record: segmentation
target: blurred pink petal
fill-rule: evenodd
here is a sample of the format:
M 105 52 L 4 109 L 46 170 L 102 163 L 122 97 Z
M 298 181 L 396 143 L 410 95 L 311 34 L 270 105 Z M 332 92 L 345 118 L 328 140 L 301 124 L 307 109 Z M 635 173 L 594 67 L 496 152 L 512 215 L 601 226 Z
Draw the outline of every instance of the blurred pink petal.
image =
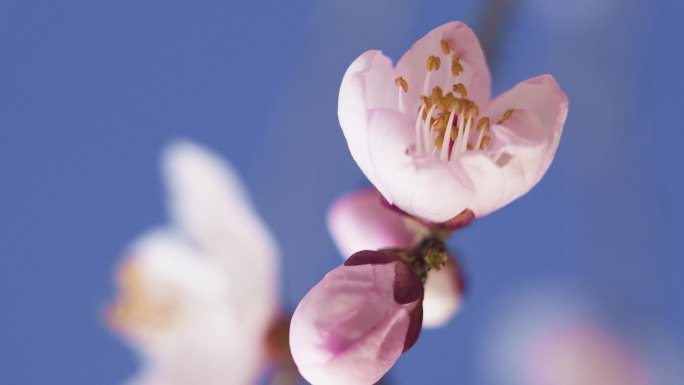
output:
M 194 243 L 199 250 L 208 257 L 215 258 L 224 266 L 228 278 L 235 293 L 251 293 L 234 297 L 235 310 L 243 317 L 245 325 L 262 330 L 273 317 L 278 305 L 277 293 L 278 287 L 278 254 L 276 242 L 267 227 L 258 215 L 232 166 L 213 153 L 189 141 L 178 141 L 167 148 L 164 155 L 163 169 L 168 191 L 168 203 L 174 225 Z
M 652 385 L 651 381 L 647 379 L 645 369 L 636 355 L 615 336 L 593 324 L 578 323 L 552 330 L 549 334 L 541 336 L 539 340 L 531 341 L 532 347 L 527 360 L 527 365 L 533 385 Z
M 171 198 L 169 203 L 173 221 L 170 229 L 153 231 L 145 235 L 132 246 L 128 259 L 121 266 L 118 277 L 121 292 L 108 313 L 113 328 L 123 334 L 140 353 L 146 364 L 133 383 L 149 385 L 226 384 L 247 385 L 255 383 L 265 368 L 268 358 L 267 337 L 279 311 L 277 295 L 277 248 L 269 232 L 252 209 L 239 181 L 230 167 L 217 156 L 197 145 L 187 142 L 178 142 L 165 151 L 164 170 Z
M 386 248 L 407 248 L 412 246 L 414 237 L 407 228 L 403 216 L 383 206 L 380 201 L 380 194 L 374 189 L 364 189 L 347 195 L 337 200 L 330 210 L 328 217 L 328 227 L 334 241 L 343 256 L 349 256 L 360 250 L 376 250 Z
M 375 383 L 387 372 L 402 353 L 411 347 L 418 337 L 420 330 L 422 311 L 421 303 L 423 292 L 420 280 L 406 263 L 395 257 L 378 252 L 362 251 L 349 258 L 344 264 L 327 274 L 301 301 L 293 315 L 290 332 L 290 341 L 293 357 L 303 377 L 314 385 L 370 385 Z
M 409 214 L 423 220 L 436 223 L 448 221 L 466 210 L 472 210 L 476 216 L 483 216 L 511 202 L 532 188 L 544 174 L 554 156 L 567 112 L 569 102 L 551 75 L 540 76 L 522 83 L 490 102 L 489 97 L 489 75 L 480 46 L 473 32 L 462 23 L 452 22 L 437 28 L 421 39 L 393 67 L 391 61 L 379 51 L 369 51 L 361 55 L 348 69 L 341 84 L 338 108 L 338 116 L 351 153 L 362 171 L 389 202 Z
M 425 292 L 423 306 L 424 311 L 423 318 L 423 327 L 430 328 L 435 328 L 443 326 L 448 322 L 457 314 L 461 307 L 464 291 L 464 280 L 456 261 L 450 257 L 446 265 L 439 270 L 432 270 L 428 272 L 428 276 L 424 288 Z
M 346 195 L 335 202 L 328 215 L 328 225 L 331 235 L 342 255 L 348 256 L 360 250 L 377 250 L 391 248 L 409 248 L 413 246 L 413 239 L 426 230 L 422 226 L 403 215 L 385 207 L 381 202 L 379 191 L 372 189 L 365 189 Z M 449 263 L 439 271 L 433 270 L 428 273 L 425 289 L 425 299 L 423 305 L 423 327 L 432 328 L 442 326 L 459 310 L 463 293 L 463 279 L 456 263 L 451 257 Z M 415 235 L 406 227 L 410 222 Z
M 512 295 L 506 298 L 503 310 L 489 318 L 495 323 L 486 345 L 484 370 L 490 377 L 489 384 L 498 385 L 657 385 L 653 371 L 635 340 L 626 337 L 601 320 L 596 311 L 586 301 L 552 287 L 544 286 L 539 288 Z

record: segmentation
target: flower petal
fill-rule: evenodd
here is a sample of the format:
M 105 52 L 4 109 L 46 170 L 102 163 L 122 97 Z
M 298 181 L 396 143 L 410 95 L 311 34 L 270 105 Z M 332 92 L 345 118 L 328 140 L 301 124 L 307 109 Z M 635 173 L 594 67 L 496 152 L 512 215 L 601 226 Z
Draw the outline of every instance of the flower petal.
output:
M 428 328 L 436 328 L 444 325 L 457 313 L 461 306 L 464 289 L 464 282 L 458 266 L 453 258 L 450 258 L 446 265 L 441 270 L 431 270 L 428 275 L 425 287 L 425 296 L 423 304 L 423 327 Z
M 397 100 L 396 88 L 394 84 L 394 70 L 390 59 L 386 57 L 379 51 L 374 50 L 365 52 L 354 61 L 346 72 L 341 83 L 338 104 L 338 118 L 352 156 L 360 168 L 371 182 L 377 186 L 379 181 L 371 164 L 368 145 L 368 126 L 369 110 L 380 107 L 396 108 Z
M 118 276 L 122 292 L 110 312 L 110 319 L 117 330 L 123 332 L 142 354 L 145 359 L 144 371 L 133 381 L 139 384 L 180 384 L 199 383 L 213 385 L 228 383 L 247 385 L 256 381 L 264 364 L 264 347 L 261 343 L 261 334 L 258 330 L 247 328 L 241 323 L 240 316 L 231 306 L 232 288 L 221 265 L 214 259 L 204 258 L 191 244 L 174 234 L 163 231 L 154 231 L 142 237 L 132 248 L 132 256 L 123 264 Z
M 377 250 L 385 248 L 407 248 L 411 246 L 413 237 L 406 227 L 403 216 L 383 206 L 380 201 L 381 196 L 376 189 L 365 189 L 347 195 L 336 201 L 329 212 L 328 217 L 328 228 L 341 254 L 346 257 L 360 250 Z
M 224 266 L 228 281 L 236 294 L 233 299 L 234 311 L 243 318 L 245 327 L 252 327 L 265 330 L 272 321 L 278 308 L 277 289 L 277 247 L 273 237 L 256 213 L 237 175 L 231 166 L 214 153 L 190 141 L 179 141 L 168 147 L 165 153 L 163 166 L 169 193 L 169 208 L 177 226 L 184 232 L 206 257 L 219 259 Z
M 437 223 L 451 219 L 467 208 L 473 197 L 473 186 L 459 163 L 442 161 L 432 155 L 421 158 L 409 156 L 407 151 L 412 142 L 412 133 L 404 116 L 394 111 L 379 108 L 370 115 L 368 134 L 371 161 L 375 168 L 375 172 L 382 183 L 376 186 L 387 200 L 409 214 Z
M 484 112 L 488 116 L 497 121 L 507 109 L 514 109 L 513 114 L 504 122 L 491 128 L 496 134 L 495 148 L 486 153 L 467 153 L 462 156 L 461 162 L 475 186 L 476 197 L 469 207 L 479 217 L 487 214 L 509 203 L 529 191 L 543 176 L 554 158 L 568 110 L 567 98 L 551 75 L 542 75 L 518 84 L 512 89 L 496 98 Z
M 440 57 L 442 66 L 446 67 L 432 74 L 429 90 L 435 85 L 450 87 L 454 83 L 453 78 L 447 78 L 446 75 L 451 73 L 451 67 L 452 57 L 455 52 L 464 68 L 457 81 L 464 84 L 468 90 L 468 96 L 481 106 L 488 102 L 490 93 L 490 77 L 483 51 L 475 34 L 468 26 L 460 22 L 450 22 L 434 29 L 415 43 L 401 58 L 397 64 L 396 74 L 404 77 L 409 82 L 409 91 L 406 99 L 418 102 L 420 96 L 423 92 L 423 85 L 426 74 L 426 62 L 429 56 L 434 55 Z M 447 40 L 452 51 L 450 54 L 444 54 L 441 47 L 441 39 Z M 408 105 L 408 110 L 413 111 L 419 104 Z
M 417 334 L 412 326 L 422 293 L 419 279 L 413 273 L 412 282 L 405 269 L 397 269 L 398 264 L 406 265 L 395 258 L 393 262 L 381 261 L 377 264 L 368 264 L 374 252 L 365 252 L 363 256 L 350 258 L 351 263 L 365 263 L 340 266 L 326 275 L 302 300 L 293 314 L 290 332 L 290 339 L 292 355 L 303 377 L 314 385 L 371 384 L 377 382 L 390 368 L 406 348 L 406 344 L 414 341 Z M 415 298 L 413 302 L 402 304 L 397 302 L 397 298 L 402 302 Z M 414 288 L 421 290 L 416 298 Z

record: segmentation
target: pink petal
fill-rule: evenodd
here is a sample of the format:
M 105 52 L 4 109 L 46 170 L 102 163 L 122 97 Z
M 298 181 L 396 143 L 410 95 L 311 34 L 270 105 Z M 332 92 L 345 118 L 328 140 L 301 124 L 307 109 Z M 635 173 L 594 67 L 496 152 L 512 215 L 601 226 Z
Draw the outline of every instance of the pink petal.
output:
M 368 145 L 368 121 L 370 109 L 381 107 L 395 107 L 398 101 L 393 76 L 394 71 L 391 61 L 379 51 L 367 51 L 354 61 L 346 72 L 341 83 L 338 104 L 338 117 L 350 151 L 353 158 L 369 180 L 376 186 L 380 183 L 371 162 Z M 390 101 L 394 101 L 393 105 Z
M 377 250 L 387 248 L 407 248 L 411 246 L 413 237 L 406 227 L 403 216 L 383 206 L 380 202 L 380 193 L 374 189 L 365 189 L 347 195 L 336 201 L 329 212 L 328 219 L 328 227 L 335 242 L 342 255 L 348 256 L 359 250 Z
M 349 258 L 348 264 L 339 267 L 329 273 L 302 299 L 293 316 L 290 331 L 290 341 L 292 354 L 302 376 L 314 385 L 371 385 L 378 381 L 391 367 L 399 357 L 416 339 L 420 328 L 420 302 L 423 296 L 421 282 L 405 263 L 395 257 L 387 256 L 381 253 L 366 251 Z
M 480 105 L 484 105 L 489 100 L 490 90 L 490 77 L 484 54 L 477 38 L 471 29 L 466 25 L 460 22 L 450 22 L 434 29 L 415 43 L 401 58 L 398 62 L 396 72 L 397 76 L 402 76 L 409 82 L 409 91 L 406 99 L 417 101 L 423 90 L 423 84 L 426 74 L 426 61 L 431 54 L 440 57 L 442 66 L 446 66 L 447 70 L 441 70 L 433 74 L 434 78 L 430 87 L 437 85 L 443 88 L 447 80 L 444 75 L 450 73 L 451 59 L 453 53 L 446 55 L 442 51 L 440 41 L 444 39 L 449 42 L 451 49 L 456 51 L 461 63 L 464 67 L 464 72 L 458 80 L 468 88 L 468 96 Z M 415 111 L 418 104 L 409 106 L 409 110 Z M 450 87 L 453 82 L 446 84 Z
M 560 138 L 568 109 L 567 98 L 551 75 L 543 75 L 518 84 L 512 89 L 496 98 L 486 110 L 484 114 L 496 120 L 509 108 L 516 109 L 511 117 L 501 125 L 495 125 L 492 129 L 496 136 L 496 148 L 486 153 L 467 153 L 462 156 L 461 162 L 475 186 L 475 198 L 469 207 L 478 217 L 488 214 L 518 198 L 530 190 L 543 176 L 553 160 Z
M 651 385 L 653 381 L 649 377 L 647 371 L 638 355 L 619 339 L 607 330 L 603 330 L 596 325 L 579 323 L 574 325 L 559 328 L 531 343 L 525 362 L 531 384 L 604 385 Z
M 235 293 L 250 293 L 250 295 L 237 295 L 232 299 L 235 312 L 241 314 L 247 327 L 266 329 L 275 317 L 278 307 L 277 289 L 278 285 L 278 254 L 276 242 L 254 208 L 237 174 L 231 165 L 209 150 L 189 141 L 178 141 L 168 147 L 164 153 L 163 168 L 169 195 L 168 206 L 176 225 L 191 240 L 206 257 L 218 259 L 225 269 L 226 277 Z
M 449 262 L 440 270 L 432 270 L 429 272 L 425 287 L 425 295 L 423 305 L 423 327 L 428 328 L 436 328 L 442 326 L 448 322 L 460 309 L 463 297 L 464 287 L 464 281 L 461 272 L 454 259 L 450 258 Z
M 370 114 L 368 136 L 371 160 L 383 188 L 376 186 L 388 201 L 411 215 L 438 223 L 446 221 L 456 216 L 466 209 L 473 198 L 473 185 L 458 162 L 444 162 L 433 156 L 415 158 L 407 154 L 407 150 L 412 142 L 413 134 L 404 116 L 391 110 L 379 109 Z
M 156 231 L 146 235 L 134 245 L 132 257 L 128 258 L 120 271 L 119 282 L 122 288 L 122 295 L 110 312 L 115 329 L 123 333 L 139 351 L 145 360 L 144 371 L 136 378 L 136 383 L 177 385 L 195 383 L 218 385 L 226 383 L 247 385 L 255 382 L 265 366 L 265 347 L 263 343 L 263 331 L 244 325 L 240 314 L 234 309 L 230 300 L 233 295 L 225 270 L 213 259 L 206 258 L 183 239 L 167 232 Z

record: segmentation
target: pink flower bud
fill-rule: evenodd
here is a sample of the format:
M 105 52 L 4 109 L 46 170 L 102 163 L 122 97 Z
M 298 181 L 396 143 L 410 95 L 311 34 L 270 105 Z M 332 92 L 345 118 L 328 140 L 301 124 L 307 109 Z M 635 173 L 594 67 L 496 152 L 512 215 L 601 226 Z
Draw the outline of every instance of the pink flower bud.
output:
M 356 251 L 366 249 L 401 248 L 409 249 L 416 242 L 411 230 L 421 230 L 407 228 L 406 214 L 399 212 L 397 208 L 390 209 L 384 205 L 380 193 L 374 189 L 363 189 L 347 195 L 335 202 L 330 211 L 328 218 L 328 225 L 331 235 L 342 255 L 349 255 Z M 423 328 L 434 328 L 442 326 L 452 319 L 461 307 L 464 290 L 464 281 L 458 263 L 451 256 L 448 263 L 441 270 L 432 270 L 428 273 L 425 289 L 423 308 Z M 441 229 L 452 230 L 455 228 L 446 226 Z
M 290 343 L 293 357 L 303 377 L 313 384 L 339 385 L 370 385 L 378 381 L 391 367 L 401 354 L 410 348 L 419 336 L 422 320 L 423 287 L 419 278 L 407 264 L 396 256 L 374 251 L 360 251 L 351 256 L 344 264 L 327 274 L 302 300 L 293 314 L 290 332 Z

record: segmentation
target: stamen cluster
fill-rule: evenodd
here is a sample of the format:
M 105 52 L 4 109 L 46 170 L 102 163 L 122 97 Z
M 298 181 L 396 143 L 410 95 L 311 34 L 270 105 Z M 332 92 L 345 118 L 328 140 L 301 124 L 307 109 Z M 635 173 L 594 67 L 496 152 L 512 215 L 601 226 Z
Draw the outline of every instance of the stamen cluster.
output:
M 423 92 L 420 98 L 421 104 L 417 112 L 415 127 L 416 140 L 414 148 L 410 152 L 414 155 L 419 156 L 431 154 L 448 161 L 469 150 L 486 150 L 492 141 L 493 136 L 490 125 L 490 118 L 486 116 L 480 116 L 480 109 L 476 102 L 468 97 L 468 89 L 463 83 L 458 81 L 465 70 L 458 55 L 451 47 L 447 40 L 441 38 L 440 45 L 443 53 L 451 58 L 450 77 L 448 73 L 444 90 L 440 85 L 429 88 L 432 73 L 441 70 L 442 57 L 435 55 L 431 55 L 427 58 L 426 67 L 427 72 L 424 82 Z M 405 95 L 409 88 L 408 82 L 404 77 L 400 76 L 395 79 L 395 84 L 400 90 L 400 110 L 404 108 L 402 91 Z M 511 116 L 513 110 L 509 109 L 497 123 L 500 124 Z

